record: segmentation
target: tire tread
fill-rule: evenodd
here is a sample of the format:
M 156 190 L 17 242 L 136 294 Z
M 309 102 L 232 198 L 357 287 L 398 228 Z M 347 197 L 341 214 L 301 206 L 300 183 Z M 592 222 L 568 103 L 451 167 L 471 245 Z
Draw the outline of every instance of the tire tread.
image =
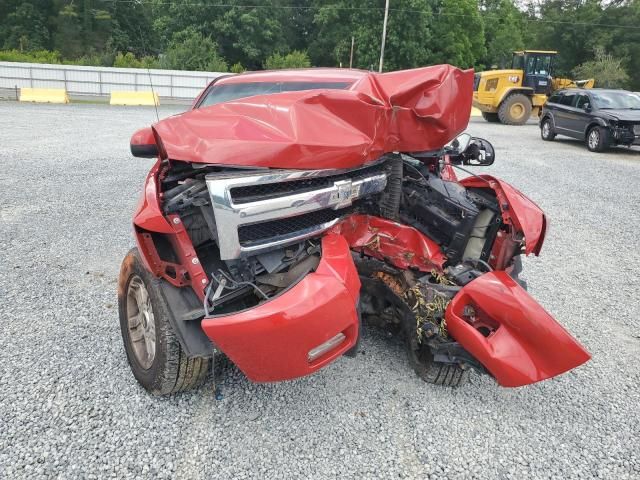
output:
M 143 265 L 137 247 L 129 251 L 123 262 L 120 274 L 118 293 L 121 329 L 128 360 L 135 377 L 142 386 L 154 395 L 168 395 L 189 390 L 198 387 L 206 380 L 210 364 L 210 358 L 188 357 L 182 348 L 172 328 L 169 318 L 171 314 L 160 291 L 160 280 L 152 276 Z M 149 293 L 154 311 L 154 318 L 156 322 L 157 340 L 158 347 L 150 375 L 141 370 L 134 357 L 128 344 L 128 338 L 126 314 L 126 287 L 130 277 L 134 274 L 140 275 Z
M 508 125 L 523 125 L 529 118 L 531 114 L 532 107 L 531 102 L 527 96 L 520 93 L 512 93 L 507 96 L 501 103 L 498 110 L 498 116 L 501 123 Z M 525 116 L 524 121 L 514 121 L 511 117 L 509 113 L 509 107 L 517 98 L 525 105 L 529 105 L 528 112 Z
M 590 128 L 587 132 L 585 139 L 586 146 L 589 151 L 601 153 L 608 149 L 610 145 L 610 134 L 608 129 L 597 125 Z M 589 145 L 589 137 L 591 133 L 594 129 L 598 129 L 600 135 L 599 144 L 595 149 L 591 149 Z

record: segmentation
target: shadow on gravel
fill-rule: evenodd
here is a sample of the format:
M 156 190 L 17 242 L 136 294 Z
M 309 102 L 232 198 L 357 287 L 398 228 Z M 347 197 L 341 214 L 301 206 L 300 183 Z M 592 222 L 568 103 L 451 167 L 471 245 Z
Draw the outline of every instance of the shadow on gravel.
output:
M 498 386 L 487 376 L 482 376 L 472 372 L 468 382 L 457 388 L 444 387 L 427 383 L 420 379 L 413 369 L 407 356 L 404 338 L 399 334 L 392 333 L 382 328 L 365 325 L 362 339 L 355 358 L 343 357 L 325 369 L 309 376 L 283 382 L 265 383 L 253 383 L 222 353 L 216 354 L 215 364 L 207 380 L 199 389 L 169 397 L 179 401 L 181 396 L 192 398 L 199 402 L 209 403 L 214 402 L 224 409 L 240 412 L 247 407 L 248 398 L 246 394 L 262 396 L 264 403 L 277 410 L 281 408 L 278 404 L 284 395 L 293 408 L 306 408 L 298 404 L 304 403 L 304 399 L 321 395 L 331 396 L 332 391 L 343 391 L 345 383 L 349 385 L 348 390 L 356 392 L 368 391 L 367 395 L 358 399 L 366 404 L 381 396 L 394 395 L 400 391 L 409 398 L 421 393 L 439 396 L 456 396 L 475 389 L 479 381 L 486 390 L 487 384 Z

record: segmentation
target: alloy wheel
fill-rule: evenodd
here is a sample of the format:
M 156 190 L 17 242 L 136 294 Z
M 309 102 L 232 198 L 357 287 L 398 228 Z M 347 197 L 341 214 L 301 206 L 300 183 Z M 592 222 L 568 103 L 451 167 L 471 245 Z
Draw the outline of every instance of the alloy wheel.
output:
M 135 356 L 142 368 L 146 370 L 150 368 L 154 361 L 156 350 L 156 343 L 155 320 L 150 298 L 147 290 L 142 280 L 138 275 L 134 275 L 130 280 L 127 295 L 127 317 L 131 346 Z
M 597 128 L 593 128 L 589 134 L 589 136 L 588 141 L 590 149 L 594 150 L 597 149 L 600 141 L 600 134 Z

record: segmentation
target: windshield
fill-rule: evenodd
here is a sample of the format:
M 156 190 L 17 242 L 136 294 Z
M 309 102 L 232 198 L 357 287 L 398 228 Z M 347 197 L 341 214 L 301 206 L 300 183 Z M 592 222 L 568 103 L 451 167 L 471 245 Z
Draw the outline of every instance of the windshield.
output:
M 205 107 L 225 102 L 253 96 L 271 94 L 285 92 L 318 89 L 347 89 L 351 84 L 350 82 L 253 82 L 249 83 L 237 83 L 218 85 L 214 85 L 207 93 L 205 97 L 197 107 Z
M 591 93 L 596 107 L 602 109 L 640 109 L 640 96 L 634 93 L 622 91 L 602 92 L 598 92 L 592 91 Z
M 524 70 L 524 55 L 513 54 L 512 65 L 512 69 Z

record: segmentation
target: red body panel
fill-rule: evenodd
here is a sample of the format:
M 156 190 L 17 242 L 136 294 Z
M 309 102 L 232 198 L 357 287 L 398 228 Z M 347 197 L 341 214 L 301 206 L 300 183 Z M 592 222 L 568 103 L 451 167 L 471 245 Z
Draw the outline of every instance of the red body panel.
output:
M 201 163 L 259 167 L 302 169 L 333 168 L 351 168 L 379 158 L 382 154 L 393 151 L 421 151 L 439 148 L 465 129 L 468 122 L 471 105 L 473 74 L 471 70 L 463 71 L 446 65 L 382 74 L 367 73 L 348 90 L 311 90 L 250 97 L 198 109 L 163 120 L 154 126 L 170 159 Z
M 359 322 L 356 306 L 360 284 L 347 242 L 340 235 L 327 235 L 322 240 L 322 258 L 317 270 L 277 297 L 254 308 L 225 316 L 206 318 L 202 321 L 202 328 L 210 339 L 253 381 L 266 382 L 290 379 L 310 374 L 333 361 L 355 345 L 358 335 Z M 326 342 L 339 333 L 343 333 L 346 338 L 342 344 L 310 363 L 307 356 L 310 350 Z
M 156 162 L 150 171 L 145 181 L 143 193 L 138 203 L 133 221 L 134 225 L 145 230 L 162 233 L 173 233 L 173 229 L 164 216 L 161 210 L 159 200 L 158 181 L 158 177 L 160 166 L 160 162 Z
M 451 301 L 445 313 L 447 329 L 451 336 L 484 365 L 502 387 L 515 387 L 537 382 L 563 373 L 584 363 L 590 359 L 589 353 L 561 326 L 515 281 L 505 272 L 492 272 L 484 275 L 466 285 Z M 493 331 L 487 338 L 475 327 L 475 323 L 482 325 L 493 325 Z M 465 308 L 469 304 L 475 312 L 474 318 L 465 315 Z
M 178 215 L 165 217 L 160 207 L 158 187 L 158 178 L 161 164 L 159 160 L 152 168 L 145 181 L 144 191 L 137 206 L 133 221 L 136 240 L 143 261 L 146 267 L 157 276 L 161 277 L 178 287 L 191 286 L 200 299 L 204 299 L 204 292 L 208 283 L 207 276 L 201 266 L 191 241 Z M 149 232 L 165 234 L 178 258 L 179 263 L 173 263 L 161 260 Z
M 402 269 L 413 268 L 428 272 L 434 269 L 441 270 L 446 258 L 437 243 L 427 237 L 411 226 L 403 225 L 384 218 L 364 215 L 352 215 L 333 228 L 333 232 L 343 234 L 352 249 L 363 252 L 367 255 L 383 260 L 385 259 L 397 267 Z
M 507 224 L 513 225 L 516 231 L 523 233 L 525 240 L 525 253 L 539 255 L 546 232 L 546 218 L 543 211 L 531 200 L 519 191 L 507 183 L 489 175 L 481 175 L 474 177 L 467 177 L 459 182 L 466 187 L 489 188 L 495 191 L 501 207 L 503 219 Z

